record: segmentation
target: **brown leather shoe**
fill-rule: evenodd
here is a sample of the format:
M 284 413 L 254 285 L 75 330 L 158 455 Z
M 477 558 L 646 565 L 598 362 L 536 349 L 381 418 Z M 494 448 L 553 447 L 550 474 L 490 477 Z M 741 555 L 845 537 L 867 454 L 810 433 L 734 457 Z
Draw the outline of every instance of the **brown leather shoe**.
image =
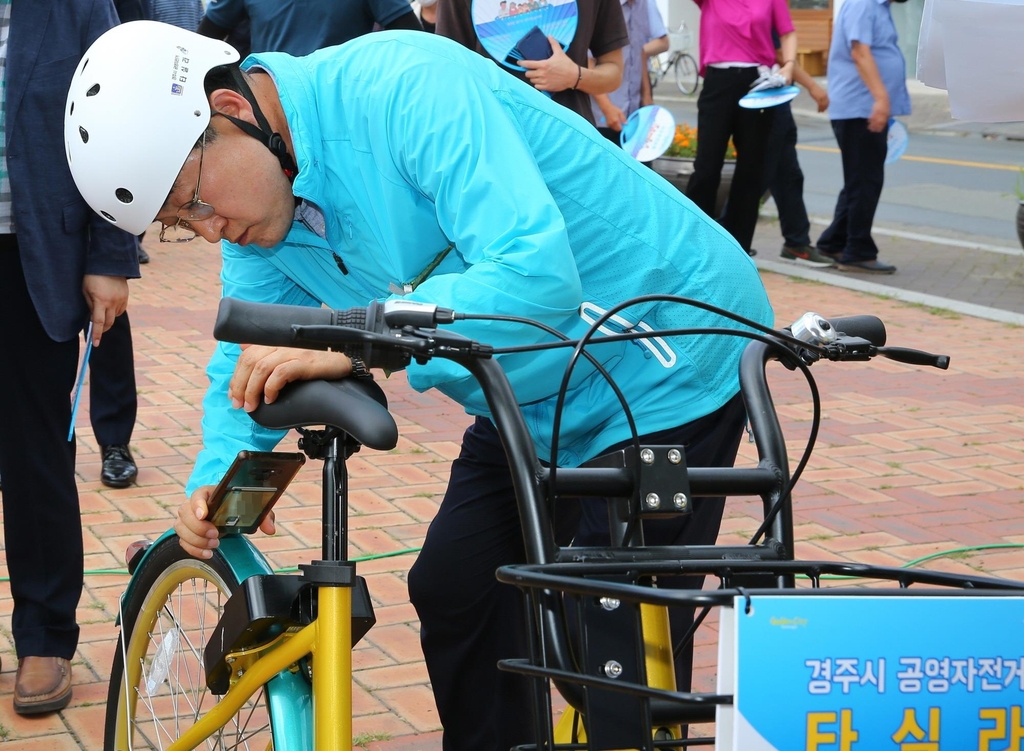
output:
M 72 688 L 71 684 L 72 672 L 70 661 L 66 658 L 29 656 L 19 659 L 13 703 L 15 712 L 21 715 L 29 715 L 55 712 L 67 706 L 72 696 Z

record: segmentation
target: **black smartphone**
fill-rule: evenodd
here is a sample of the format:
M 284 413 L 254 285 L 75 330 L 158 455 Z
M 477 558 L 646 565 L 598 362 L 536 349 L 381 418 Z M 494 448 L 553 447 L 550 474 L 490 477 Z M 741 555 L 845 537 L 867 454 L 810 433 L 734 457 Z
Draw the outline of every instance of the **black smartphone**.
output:
M 545 34 L 538 26 L 534 26 L 517 42 L 516 47 L 524 60 L 541 60 L 549 58 L 553 55 L 553 51 L 550 42 Z
M 255 531 L 305 462 L 305 454 L 299 453 L 240 451 L 236 458 L 213 493 L 208 503 L 207 520 L 211 522 L 222 532 L 251 533 Z

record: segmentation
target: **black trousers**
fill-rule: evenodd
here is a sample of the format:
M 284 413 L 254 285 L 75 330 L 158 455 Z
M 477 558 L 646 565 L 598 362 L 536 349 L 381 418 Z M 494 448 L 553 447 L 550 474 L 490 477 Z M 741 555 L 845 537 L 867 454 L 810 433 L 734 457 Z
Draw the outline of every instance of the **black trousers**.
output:
M 866 118 L 832 120 L 832 127 L 840 149 L 843 168 L 844 186 L 839 195 L 831 224 L 819 237 L 817 247 L 833 252 L 842 252 L 842 262 L 874 260 L 878 255 L 878 249 L 871 235 L 873 221 L 884 183 L 884 164 L 887 148 L 887 128 L 877 134 L 868 130 Z
M 113 326 L 104 334 L 100 344 L 91 353 L 89 367 L 90 422 L 98 445 L 129 444 L 137 416 L 137 395 L 132 338 L 129 318 L 126 312 L 115 319 Z
M 18 657 L 41 656 L 73 657 L 80 632 L 76 623 L 76 608 L 81 595 L 83 579 L 83 541 L 75 473 L 75 442 L 67 440 L 71 416 L 70 397 L 77 369 L 79 339 L 57 343 L 45 333 L 26 286 L 15 235 L 0 235 L 0 317 L 5 323 L 4 354 L 0 368 L 0 457 L 6 553 L 13 599 L 12 630 Z
M 526 656 L 526 616 L 520 591 L 495 579 L 498 566 L 525 561 L 521 526 L 507 462 L 497 431 L 491 422 L 480 417 L 465 433 L 461 454 L 453 463 L 447 493 L 426 535 L 424 546 L 408 577 L 410 597 L 421 621 L 421 641 L 444 734 L 444 751 L 506 751 L 514 745 L 534 741 L 531 681 L 496 669 L 500 659 Z M 732 466 L 746 416 L 739 395 L 716 412 L 681 427 L 644 438 L 646 442 L 685 445 L 687 463 L 692 466 Z M 697 499 L 693 515 L 643 524 L 646 544 L 714 544 L 724 509 L 724 499 Z M 593 500 L 558 507 L 559 544 L 608 545 L 607 504 Z M 688 689 L 692 663 L 690 651 L 684 649 L 676 668 L 681 691 Z M 678 640 L 692 622 L 693 610 L 672 614 L 672 635 Z M 691 577 L 674 585 L 700 588 L 702 580 Z
M 746 251 L 750 250 L 759 210 L 767 142 L 774 114 L 773 109 L 751 110 L 741 108 L 738 104 L 758 75 L 757 68 L 714 68 L 708 67 L 698 102 L 698 140 L 693 172 L 689 179 L 686 195 L 705 213 L 717 219 Z M 724 213 L 720 218 L 715 216 L 715 203 L 727 146 L 731 136 L 737 151 L 737 163 Z
M 804 177 L 797 156 L 797 129 L 789 102 L 776 107 L 772 126 L 768 140 L 761 194 L 766 190 L 770 190 L 779 213 L 780 227 L 786 246 L 805 246 L 810 244 L 810 223 L 803 197 Z

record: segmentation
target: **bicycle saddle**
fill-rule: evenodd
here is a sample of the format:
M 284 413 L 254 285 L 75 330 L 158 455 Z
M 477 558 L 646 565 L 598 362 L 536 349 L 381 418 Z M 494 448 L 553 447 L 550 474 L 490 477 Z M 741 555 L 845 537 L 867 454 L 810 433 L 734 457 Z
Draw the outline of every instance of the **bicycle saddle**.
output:
M 387 399 L 380 387 L 373 380 L 347 378 L 334 381 L 318 380 L 293 382 L 283 388 L 273 404 L 262 403 L 249 415 L 261 426 L 272 429 L 288 429 L 324 425 L 337 428 L 349 434 L 362 445 L 379 450 L 389 450 L 397 446 L 398 428 L 387 408 Z

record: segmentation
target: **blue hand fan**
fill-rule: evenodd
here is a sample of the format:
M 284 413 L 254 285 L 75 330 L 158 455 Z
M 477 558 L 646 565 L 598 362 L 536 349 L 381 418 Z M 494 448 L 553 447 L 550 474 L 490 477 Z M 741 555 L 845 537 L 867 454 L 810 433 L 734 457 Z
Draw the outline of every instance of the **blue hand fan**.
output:
M 750 92 L 739 100 L 739 106 L 748 109 L 761 109 L 773 107 L 793 100 L 799 93 L 799 87 L 790 85 L 776 88 L 764 89 Z
M 907 129 L 903 123 L 890 117 L 887 136 L 887 151 L 884 164 L 889 165 L 899 160 L 905 152 L 907 147 L 909 138 Z
M 488 54 L 504 66 L 516 70 L 526 70 L 515 62 L 525 59 L 544 59 L 525 56 L 526 50 L 520 49 L 519 45 L 522 41 L 536 55 L 538 50 L 533 29 L 537 27 L 544 36 L 553 36 L 563 48 L 567 49 L 575 35 L 578 19 L 578 8 L 575 0 L 525 0 L 521 2 L 509 0 L 473 0 L 471 8 L 472 19 L 479 41 Z
M 626 152 L 641 162 L 649 162 L 665 153 L 672 142 L 675 131 L 675 121 L 670 111 L 663 107 L 655 105 L 641 107 L 630 115 L 620 134 L 620 143 Z

